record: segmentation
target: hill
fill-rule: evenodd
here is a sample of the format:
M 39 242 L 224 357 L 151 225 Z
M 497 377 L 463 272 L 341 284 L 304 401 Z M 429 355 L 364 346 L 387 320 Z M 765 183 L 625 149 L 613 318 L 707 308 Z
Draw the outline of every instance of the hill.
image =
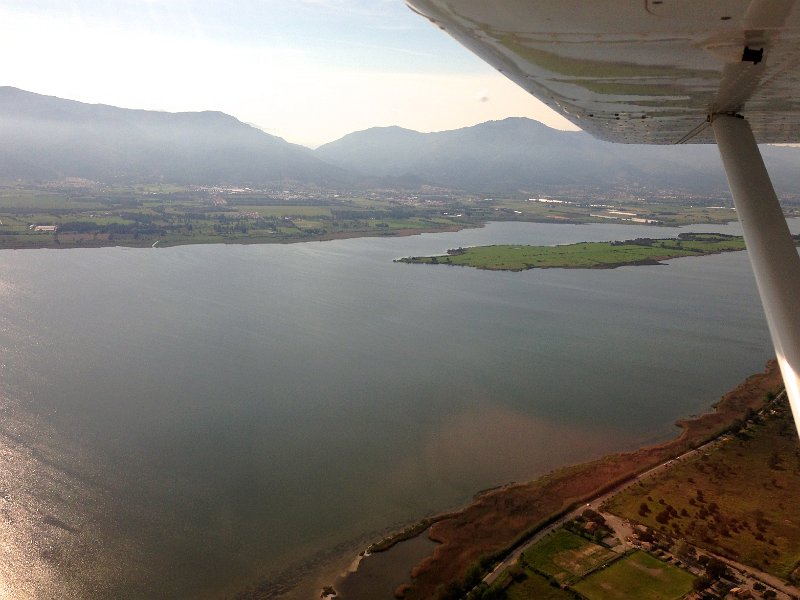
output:
M 121 181 L 149 182 L 160 181 L 182 184 L 259 184 L 292 181 L 314 184 L 338 185 L 351 180 L 345 172 L 322 161 L 310 150 L 265 133 L 226 114 L 214 111 L 174 113 L 117 108 L 112 106 L 89 104 L 36 94 L 11 87 L 0 87 L 0 136 L 4 142 L 0 148 L 0 178 L 46 180 L 64 177 L 79 177 L 106 182 Z
M 727 184 L 716 148 L 707 145 L 645 146 L 603 143 L 583 132 L 557 131 L 530 119 L 512 118 L 449 131 L 422 133 L 398 127 L 374 128 L 349 134 L 314 151 L 268 134 L 225 113 L 212 111 L 174 113 L 127 109 L 44 96 L 11 87 L 0 87 L 0 178 L 43 182 L 73 176 L 104 182 L 159 182 L 208 185 L 280 185 L 291 183 L 341 189 L 378 187 L 415 190 L 426 184 L 486 195 L 534 195 L 554 187 L 577 187 L 605 192 L 633 188 L 645 196 L 648 190 L 680 190 L 700 194 L 727 195 Z M 767 146 L 762 148 L 778 192 L 800 195 L 800 180 L 795 175 L 800 164 L 800 148 Z
M 597 140 L 585 133 L 558 131 L 526 118 L 510 118 L 456 130 L 430 133 L 420 133 L 397 127 L 374 128 L 350 134 L 316 149 L 317 155 L 328 162 L 364 175 L 391 177 L 413 176 L 429 183 L 489 194 L 534 192 L 543 186 L 587 186 L 603 189 L 637 186 L 644 188 L 677 189 L 702 193 L 727 193 L 727 183 L 716 147 L 708 145 L 655 146 L 613 144 Z M 800 193 L 800 182 L 794 175 L 800 162 L 800 149 L 768 146 L 762 148 L 776 186 L 782 192 Z

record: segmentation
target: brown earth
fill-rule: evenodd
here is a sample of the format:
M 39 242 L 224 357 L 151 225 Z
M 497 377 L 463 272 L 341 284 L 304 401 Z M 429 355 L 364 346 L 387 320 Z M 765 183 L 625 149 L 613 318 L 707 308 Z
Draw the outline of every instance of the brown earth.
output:
M 677 422 L 683 431 L 677 438 L 659 445 L 642 448 L 633 452 L 610 455 L 594 461 L 561 469 L 529 483 L 512 485 L 482 494 L 469 506 L 449 518 L 437 522 L 429 529 L 429 538 L 440 543 L 431 555 L 412 570 L 413 583 L 411 588 L 404 590 L 408 600 L 429 600 L 438 596 L 437 589 L 452 582 L 460 582 L 471 565 L 494 553 L 502 554 L 540 528 L 552 517 L 613 487 L 618 483 L 716 437 L 738 420 L 745 419 L 749 410 L 758 410 L 764 403 L 768 394 L 776 394 L 783 386 L 777 363 L 773 360 L 768 363 L 764 372 L 750 377 L 715 404 L 713 412 Z

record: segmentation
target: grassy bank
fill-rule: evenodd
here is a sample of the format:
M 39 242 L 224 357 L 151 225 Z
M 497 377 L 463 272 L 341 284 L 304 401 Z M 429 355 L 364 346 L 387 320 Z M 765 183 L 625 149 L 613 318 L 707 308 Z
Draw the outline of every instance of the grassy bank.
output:
M 397 262 L 416 264 L 433 264 L 474 267 L 480 269 L 518 271 L 537 268 L 613 268 L 628 265 L 657 264 L 664 260 L 688 256 L 699 256 L 724 252 L 744 250 L 745 245 L 742 237 L 714 233 L 708 234 L 682 233 L 676 238 L 657 239 L 643 238 L 621 242 L 587 242 L 555 246 L 499 245 L 451 249 L 446 255 L 401 258 Z
M 684 539 L 692 544 L 790 581 L 800 580 L 800 524 L 797 519 L 797 499 L 800 494 L 800 451 L 788 404 L 782 403 L 774 406 L 765 417 L 756 417 L 754 425 L 734 436 L 719 448 L 674 465 L 669 469 L 632 487 L 613 498 L 606 506 L 607 510 L 666 534 Z
M 772 361 L 765 372 L 751 377 L 723 397 L 715 406 L 715 411 L 678 423 L 683 430 L 680 436 L 666 443 L 627 453 L 614 454 L 591 462 L 561 469 L 529 483 L 510 486 L 486 493 L 462 511 L 433 525 L 428 536 L 439 543 L 434 552 L 412 571 L 413 585 L 405 596 L 413 599 L 436 598 L 442 589 L 462 581 L 471 566 L 488 567 L 498 557 L 504 556 L 560 514 L 633 476 L 703 443 L 729 429 L 753 411 L 761 408 L 768 397 L 780 389 L 782 382 L 776 364 Z

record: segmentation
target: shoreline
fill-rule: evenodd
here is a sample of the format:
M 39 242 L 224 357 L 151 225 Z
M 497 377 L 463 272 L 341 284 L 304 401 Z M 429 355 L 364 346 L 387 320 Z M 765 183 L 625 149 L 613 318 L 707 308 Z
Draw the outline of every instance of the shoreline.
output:
M 404 257 L 394 261 L 407 264 L 440 265 L 476 268 L 480 270 L 517 272 L 535 269 L 614 269 L 625 266 L 664 265 L 665 261 L 686 257 L 697 257 L 746 250 L 742 236 L 716 233 L 697 233 L 683 232 L 672 238 L 639 238 L 632 240 L 605 242 L 584 242 L 554 245 L 500 244 L 449 249 L 445 255 Z
M 289 244 L 311 242 L 319 242 L 367 237 L 374 238 L 384 238 L 405 237 L 427 233 L 450 233 L 470 229 L 482 228 L 491 222 L 566 225 L 579 225 L 608 224 L 604 221 L 584 221 L 576 220 L 554 221 L 550 219 L 535 220 L 497 219 L 456 224 L 439 227 L 407 228 L 384 231 L 369 231 L 359 230 L 334 232 L 304 237 L 277 239 L 270 237 L 262 237 L 226 239 L 207 239 L 203 241 L 180 240 L 173 242 L 162 239 L 125 240 L 89 239 L 82 240 L 80 244 L 55 244 L 50 237 L 42 243 L 5 244 L 6 239 L 0 236 L 0 250 L 24 250 L 47 249 L 59 250 L 121 247 L 128 248 L 167 248 L 183 246 L 220 244 L 229 245 L 273 244 Z M 685 224 L 654 224 L 648 226 L 655 228 L 684 228 Z M 694 223 L 689 225 L 715 225 L 726 226 L 737 220 L 733 219 L 724 222 Z M 616 222 L 612 224 L 636 226 L 641 224 L 625 222 Z
M 432 553 L 413 568 L 406 583 L 395 596 L 412 600 L 434 597 L 437 587 L 461 581 L 469 568 L 476 565 L 485 572 L 489 571 L 508 554 L 550 523 L 580 504 L 614 488 L 654 466 L 719 437 L 765 403 L 769 396 L 778 392 L 783 382 L 775 359 L 768 361 L 764 371 L 750 376 L 711 405 L 711 410 L 700 415 L 678 420 L 675 425 L 682 429 L 677 436 L 662 443 L 643 447 L 630 452 L 613 453 L 588 462 L 562 467 L 527 483 L 513 483 L 476 494 L 472 503 L 459 510 L 423 519 L 369 546 L 360 556 L 390 551 L 396 545 L 426 533 L 429 540 L 438 543 Z M 348 580 L 360 577 L 357 570 L 341 573 L 333 586 L 326 586 L 326 591 L 338 589 Z M 328 598 L 339 598 L 329 593 Z
M 59 250 L 82 249 L 115 248 L 119 247 L 128 248 L 167 248 L 197 245 L 246 245 L 289 244 L 313 242 L 323 242 L 344 239 L 367 238 L 385 238 L 406 237 L 428 233 L 445 233 L 456 232 L 466 229 L 481 228 L 486 225 L 487 221 L 473 224 L 468 223 L 441 227 L 408 228 L 385 231 L 344 231 L 306 237 L 279 239 L 264 237 L 256 237 L 249 239 L 227 239 L 223 238 L 201 241 L 178 241 L 172 244 L 169 240 L 157 239 L 154 244 L 152 238 L 148 240 L 113 241 L 103 240 L 86 240 L 80 244 L 55 244 L 48 239 L 47 243 L 32 244 L 3 245 L 0 239 L 0 250 L 31 250 L 44 249 Z

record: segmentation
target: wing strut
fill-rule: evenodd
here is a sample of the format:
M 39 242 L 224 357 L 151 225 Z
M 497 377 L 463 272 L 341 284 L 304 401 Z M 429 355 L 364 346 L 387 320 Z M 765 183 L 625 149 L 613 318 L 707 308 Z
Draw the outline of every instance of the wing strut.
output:
M 800 434 L 800 315 L 800 259 L 749 124 L 743 117 L 725 114 L 712 116 L 712 125 L 738 215 L 770 331 L 797 428 Z

